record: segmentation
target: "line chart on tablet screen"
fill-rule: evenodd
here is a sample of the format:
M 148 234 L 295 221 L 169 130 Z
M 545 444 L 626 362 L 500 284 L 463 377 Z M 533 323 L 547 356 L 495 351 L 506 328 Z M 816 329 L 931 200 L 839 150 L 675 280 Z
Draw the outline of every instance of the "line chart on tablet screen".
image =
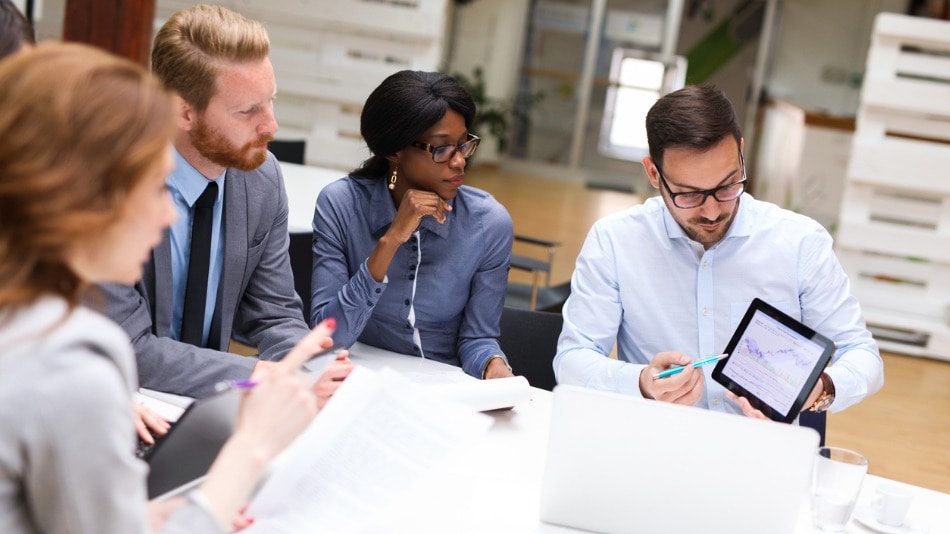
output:
M 727 374 L 744 388 L 773 407 L 785 411 L 794 402 L 803 385 L 811 373 L 815 362 L 821 353 L 821 348 L 800 337 L 764 314 L 756 313 L 732 354 L 727 369 Z
M 800 387 L 802 382 L 808 375 L 812 367 L 811 362 L 804 358 L 797 348 L 778 348 L 771 350 L 761 348 L 758 341 L 754 338 L 743 338 L 736 350 L 738 354 L 763 367 L 769 374 L 795 388 Z

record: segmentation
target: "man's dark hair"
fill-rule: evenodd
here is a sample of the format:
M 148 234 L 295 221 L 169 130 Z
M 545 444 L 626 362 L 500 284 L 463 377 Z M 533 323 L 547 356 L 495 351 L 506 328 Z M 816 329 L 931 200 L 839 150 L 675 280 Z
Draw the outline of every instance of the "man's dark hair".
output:
M 734 107 L 722 91 L 708 85 L 697 85 L 687 87 L 665 95 L 656 102 L 646 116 L 646 127 L 650 156 L 657 164 L 662 165 L 663 156 L 667 148 L 688 148 L 702 151 L 713 147 L 725 137 L 731 135 L 738 145 L 741 139 L 741 133 Z

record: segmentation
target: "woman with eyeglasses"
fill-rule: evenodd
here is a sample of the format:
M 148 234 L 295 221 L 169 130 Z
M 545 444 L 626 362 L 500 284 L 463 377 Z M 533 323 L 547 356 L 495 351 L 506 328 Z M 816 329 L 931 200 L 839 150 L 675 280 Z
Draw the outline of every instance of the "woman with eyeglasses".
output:
M 477 109 L 469 93 L 452 77 L 436 72 L 400 71 L 385 79 L 367 98 L 361 116 L 361 134 L 373 155 L 348 176 L 325 187 L 317 200 L 313 224 L 312 325 L 330 316 L 339 320 L 334 340 L 347 345 L 357 341 L 393 351 L 460 366 L 469 374 L 482 379 L 513 376 L 497 341 L 506 287 L 513 234 L 512 220 L 504 207 L 486 192 L 463 184 L 467 159 L 474 154 L 480 140 L 469 131 Z

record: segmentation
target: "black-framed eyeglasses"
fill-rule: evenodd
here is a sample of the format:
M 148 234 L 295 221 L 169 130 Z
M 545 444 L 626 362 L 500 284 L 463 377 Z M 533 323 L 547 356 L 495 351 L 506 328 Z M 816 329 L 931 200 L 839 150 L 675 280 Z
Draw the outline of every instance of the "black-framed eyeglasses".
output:
M 742 180 L 707 190 L 674 193 L 670 188 L 659 165 L 654 162 L 660 181 L 666 189 L 670 196 L 672 203 L 677 207 L 683 209 L 695 208 L 703 205 L 710 195 L 719 202 L 726 202 L 734 200 L 740 196 L 743 192 L 747 179 L 745 170 L 744 159 L 740 152 L 740 159 L 742 167 Z
M 435 146 L 417 141 L 410 144 L 413 146 L 431 153 L 433 161 L 437 163 L 443 163 L 452 159 L 458 150 L 466 160 L 474 154 L 480 142 L 480 138 L 472 134 L 468 134 L 467 140 L 459 145 L 449 144 Z

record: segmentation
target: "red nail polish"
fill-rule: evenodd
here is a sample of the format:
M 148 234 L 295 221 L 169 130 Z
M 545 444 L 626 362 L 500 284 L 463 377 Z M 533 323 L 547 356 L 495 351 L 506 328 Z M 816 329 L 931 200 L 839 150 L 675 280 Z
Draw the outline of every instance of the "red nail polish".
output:
M 337 323 L 335 319 L 331 317 L 325 320 L 325 325 L 331 329 L 335 329 L 337 325 Z

